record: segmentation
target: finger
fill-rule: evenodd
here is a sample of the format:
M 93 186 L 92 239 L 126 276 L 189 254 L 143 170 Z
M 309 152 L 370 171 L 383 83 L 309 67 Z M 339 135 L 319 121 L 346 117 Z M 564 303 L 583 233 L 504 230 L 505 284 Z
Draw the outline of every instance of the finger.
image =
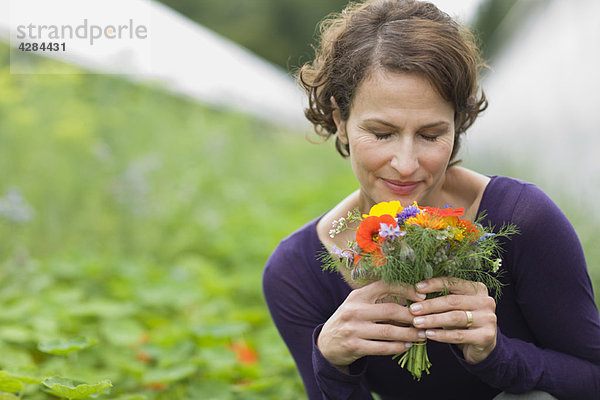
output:
M 346 320 L 355 320 L 372 322 L 393 321 L 403 324 L 409 324 L 412 322 L 413 316 L 407 307 L 394 303 L 365 304 L 349 302 L 341 306 L 341 312 Z
M 364 326 L 361 330 L 361 336 L 363 339 L 392 341 L 412 342 L 423 341 L 425 337 L 425 331 L 410 327 L 401 327 L 390 324 L 370 324 Z
M 368 306 L 367 314 L 368 320 L 372 322 L 389 322 L 387 323 L 410 325 L 412 321 L 413 316 L 409 310 L 408 307 L 399 305 L 394 303 L 381 303 Z
M 466 295 L 480 295 L 487 296 L 488 292 L 487 288 L 483 283 L 464 280 L 462 279 L 447 277 L 440 277 L 438 278 L 434 278 L 417 283 L 416 286 L 418 292 L 423 294 L 439 292 L 445 292 Z
M 357 353 L 363 356 L 370 355 L 392 355 L 401 354 L 405 352 L 413 346 L 412 342 L 394 341 L 383 341 L 369 340 L 365 340 L 360 343 L 360 349 Z
M 353 291 L 350 296 L 368 303 L 375 303 L 389 296 L 396 296 L 402 300 L 407 299 L 413 301 L 419 301 L 424 299 L 425 295 L 417 292 L 413 286 L 405 283 L 387 283 L 381 280 L 374 282 Z
M 493 343 L 495 343 L 496 331 L 492 328 L 482 328 L 474 330 L 456 329 L 452 330 L 436 329 L 426 329 L 426 338 L 440 342 L 454 344 L 469 344 L 475 346 L 475 349 L 481 350 Z
M 461 344 L 472 343 L 476 335 L 471 330 L 459 329 L 452 329 L 448 330 L 440 329 L 427 329 L 425 332 L 427 339 L 434 340 L 440 342 L 454 344 Z
M 470 329 L 482 324 L 484 320 L 483 316 L 479 314 L 471 312 L 471 324 L 469 327 L 469 319 L 467 313 L 461 310 L 459 311 L 452 311 L 440 314 L 434 314 L 415 317 L 412 322 L 413 326 L 421 329 L 436 328 L 457 329 L 455 328 L 466 329 Z M 474 325 L 474 320 L 478 320 L 478 324 Z M 485 322 L 487 322 L 487 318 L 485 318 Z
M 460 310 L 465 315 L 464 311 L 467 310 L 474 313 L 477 311 L 485 311 L 492 314 L 495 313 L 496 305 L 494 299 L 488 296 L 471 296 L 451 294 L 450 295 L 442 296 L 435 298 L 412 304 L 409 309 L 413 315 L 423 315 L 449 312 L 447 311 Z

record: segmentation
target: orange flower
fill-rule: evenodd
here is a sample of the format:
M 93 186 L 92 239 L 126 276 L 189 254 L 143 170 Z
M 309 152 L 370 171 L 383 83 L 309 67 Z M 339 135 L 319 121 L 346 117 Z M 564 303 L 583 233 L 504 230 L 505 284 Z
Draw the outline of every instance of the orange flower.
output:
M 383 266 L 386 262 L 387 261 L 385 256 L 381 250 L 381 248 L 378 248 L 377 250 L 373 252 L 371 258 L 373 265 L 373 267 L 377 268 Z
M 439 217 L 459 217 L 464 215 L 464 207 L 462 207 L 455 209 L 449 207 L 447 208 L 442 209 L 431 207 L 423 207 L 424 210 L 429 214 L 435 215 Z
M 425 213 L 420 213 L 415 216 L 410 218 L 405 221 L 405 224 L 411 224 L 418 225 L 424 228 L 427 228 L 439 230 L 446 228 L 448 225 L 442 218 L 436 215 Z
M 167 384 L 163 382 L 151 382 L 147 384 L 146 387 L 152 390 L 159 391 L 163 391 L 167 389 Z
M 467 220 L 460 220 L 459 225 L 460 228 L 464 231 L 466 235 L 471 237 L 471 238 L 476 240 L 481 234 L 481 233 L 477 227 L 469 221 Z
M 236 356 L 237 362 L 243 365 L 250 365 L 255 364 L 258 360 L 258 356 L 257 352 L 250 347 L 245 341 L 238 341 L 229 345 L 230 350 L 232 350 Z
M 394 217 L 386 214 L 379 216 L 370 216 L 362 220 L 356 232 L 356 241 L 359 247 L 364 251 L 370 253 L 380 249 L 380 243 L 381 239 L 379 236 L 380 224 L 383 223 L 396 227 L 397 223 Z
M 455 209 L 448 207 L 443 209 L 431 207 L 423 207 L 423 210 L 428 214 L 433 215 L 439 217 L 448 225 L 456 227 L 458 226 L 460 221 L 458 217 L 463 216 L 464 214 L 464 207 L 459 208 Z
M 153 359 L 153 357 L 148 353 L 142 350 L 139 350 L 136 355 L 136 359 L 142 362 L 146 363 L 150 363 Z
M 143 332 L 140 336 L 138 340 L 139 344 L 142 345 L 149 343 L 151 338 L 149 332 Z
M 379 247 L 372 252 L 371 253 L 371 259 L 375 268 L 380 267 L 386 262 L 386 258 L 382 251 L 381 252 L 381 247 Z M 354 263 L 355 265 L 359 263 L 362 257 L 361 255 L 357 254 L 354 257 Z

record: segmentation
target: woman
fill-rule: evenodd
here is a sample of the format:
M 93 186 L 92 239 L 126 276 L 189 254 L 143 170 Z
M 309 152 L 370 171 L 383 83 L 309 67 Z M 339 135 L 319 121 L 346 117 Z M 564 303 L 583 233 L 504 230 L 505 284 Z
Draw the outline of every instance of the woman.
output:
M 324 23 L 316 59 L 299 70 L 299 79 L 311 101 L 305 114 L 323 137 L 335 136 L 337 150 L 349 159 L 360 188 L 343 199 L 338 205 L 282 241 L 267 262 L 263 280 L 265 297 L 275 323 L 295 359 L 310 399 L 369 399 L 374 391 L 384 399 L 426 399 L 438 397 L 461 399 L 511 398 L 508 393 L 527 393 L 518 398 L 600 399 L 600 320 L 580 243 L 570 223 L 553 202 L 534 185 L 504 177 L 489 177 L 455 165 L 461 136 L 488 104 L 478 88 L 477 75 L 481 62 L 471 34 L 431 4 L 406 0 L 383 0 L 354 5 Z M 451 286 L 450 295 L 426 300 L 424 295 L 442 290 L 445 282 L 439 278 L 422 282 L 413 288 L 376 282 L 361 288 L 350 286 L 340 275 L 322 271 L 318 256 L 324 249 L 343 248 L 353 237 L 352 229 L 330 238 L 331 223 L 356 208 L 365 214 L 375 202 L 389 201 L 438 207 L 448 204 L 465 208 L 465 218 L 473 221 L 485 213 L 483 224 L 499 227 L 508 222 L 519 226 L 520 235 L 503 244 L 504 289 L 497 305 L 485 288 L 463 280 Z M 389 356 L 405 352 L 413 342 L 428 340 L 428 354 L 434 366 L 418 383 Z M 381 301 L 390 294 L 411 301 L 412 306 Z

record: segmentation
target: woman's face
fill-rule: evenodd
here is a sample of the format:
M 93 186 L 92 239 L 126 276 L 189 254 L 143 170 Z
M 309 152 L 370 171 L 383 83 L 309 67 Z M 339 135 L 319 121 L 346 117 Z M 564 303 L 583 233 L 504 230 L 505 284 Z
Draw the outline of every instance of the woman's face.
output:
M 351 165 L 360 186 L 360 209 L 366 212 L 373 204 L 383 201 L 399 200 L 404 207 L 416 201 L 421 205 L 444 205 L 443 185 L 446 170 L 449 163 L 454 141 L 454 107 L 437 93 L 426 78 L 415 74 L 389 72 L 375 69 L 358 87 L 347 120 L 341 121 L 339 110 L 335 110 L 333 115 L 337 126 L 340 140 L 349 145 Z

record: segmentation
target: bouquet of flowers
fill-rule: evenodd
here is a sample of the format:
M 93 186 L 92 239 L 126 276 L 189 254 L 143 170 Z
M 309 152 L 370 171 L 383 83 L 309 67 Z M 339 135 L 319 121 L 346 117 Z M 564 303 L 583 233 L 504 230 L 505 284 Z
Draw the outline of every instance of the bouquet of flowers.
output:
M 484 283 L 496 297 L 500 294 L 501 283 L 498 279 L 498 271 L 501 264 L 499 238 L 508 237 L 518 232 L 514 225 L 505 225 L 495 234 L 490 227 L 484 228 L 480 223 L 482 217 L 474 223 L 460 218 L 464 213 L 464 208 L 447 208 L 420 207 L 417 203 L 405 208 L 397 201 L 376 203 L 367 214 L 361 215 L 359 211 L 349 212 L 347 217 L 334 221 L 330 234 L 331 238 L 359 222 L 354 239 L 343 249 L 335 247 L 323 257 L 323 269 L 350 273 L 350 279 L 353 283 L 366 284 L 379 280 L 387 282 L 399 282 L 414 285 L 419 282 L 434 277 L 449 277 Z M 398 364 L 410 371 L 414 379 L 420 380 L 424 370 L 428 375 L 430 364 L 425 343 L 416 343 L 399 359 Z M 428 298 L 444 295 L 448 292 L 432 294 Z

